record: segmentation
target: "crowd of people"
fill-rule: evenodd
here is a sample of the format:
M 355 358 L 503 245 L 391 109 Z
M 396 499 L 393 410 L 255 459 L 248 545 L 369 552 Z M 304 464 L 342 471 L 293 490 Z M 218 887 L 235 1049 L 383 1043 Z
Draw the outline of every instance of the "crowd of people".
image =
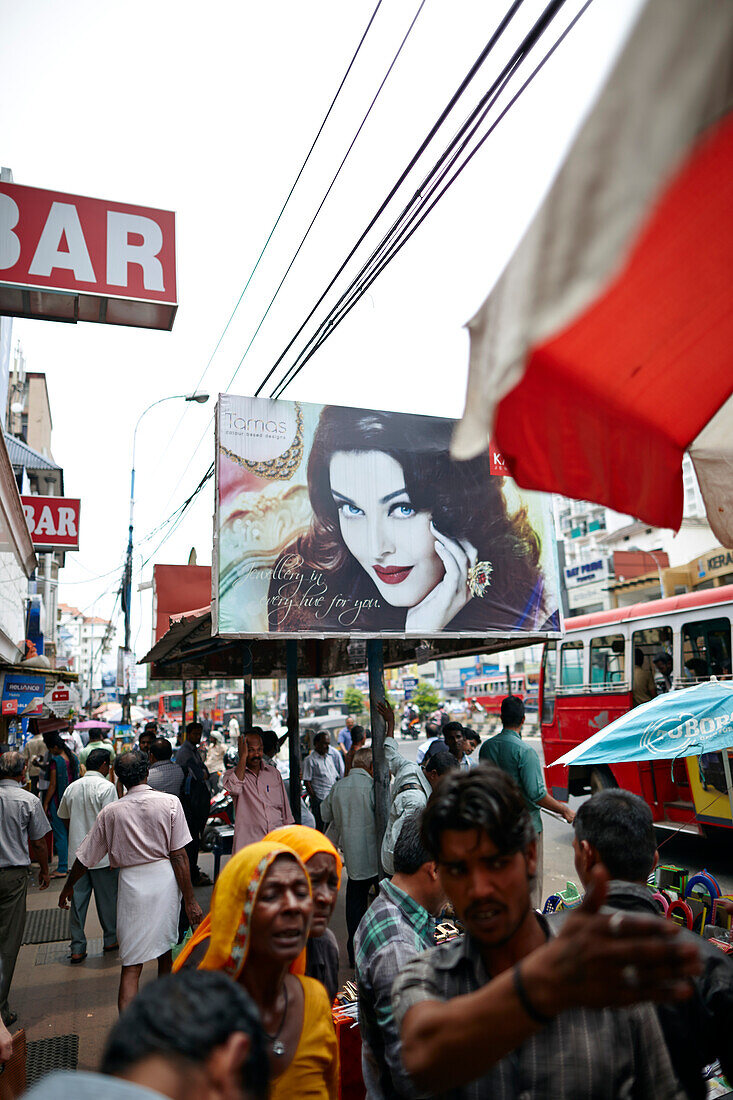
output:
M 369 1100 L 508 1098 L 704 1097 L 704 1067 L 716 1059 L 733 1076 L 733 959 L 659 917 L 647 880 L 658 859 L 651 812 L 641 798 L 617 789 L 594 794 L 575 813 L 547 793 L 536 753 L 522 738 L 523 704 L 512 696 L 503 703 L 501 733 L 484 741 L 455 721 L 428 725 L 419 763 L 405 758 L 394 735 L 394 712 L 385 702 L 378 709 L 386 724 L 385 755 L 392 780 L 389 817 L 380 849 L 369 733 L 349 718 L 332 746 L 325 730 L 315 737 L 302 771 L 316 827 L 294 823 L 288 793 L 274 760 L 279 746 L 272 732 L 255 728 L 240 734 L 238 762 L 221 777 L 236 805 L 233 852 L 215 882 L 209 913 L 203 915 L 193 885 L 207 880 L 196 864 L 211 793 L 198 723 L 190 723 L 177 751 L 150 726 L 133 749 L 119 754 L 99 736 L 89 742 L 83 764 L 55 730 L 42 733 L 49 759 L 26 790 L 26 757 L 14 751 L 0 755 L 0 1003 L 4 1025 L 14 1025 L 8 997 L 23 927 L 30 860 L 38 861 L 40 888 L 49 886 L 48 832 L 64 828 L 62 907 L 71 906 L 71 963 L 86 959 L 85 918 L 93 892 L 107 951 L 120 952 L 119 1022 L 109 1035 L 99 1072 L 49 1076 L 27 1095 L 48 1100 L 68 1096 L 246 1098 L 334 1098 L 339 1096 L 339 1046 L 331 1012 L 344 962 L 330 927 L 345 870 L 346 960 L 355 972 L 364 1088 Z M 576 869 L 586 894 L 579 908 L 547 918 L 538 911 L 542 890 L 542 810 L 561 815 L 572 829 Z M 442 943 L 438 925 L 449 911 L 460 934 Z M 156 960 L 159 980 L 139 988 L 143 964 Z M 0 1060 L 8 1055 L 9 1033 L 0 1029 Z

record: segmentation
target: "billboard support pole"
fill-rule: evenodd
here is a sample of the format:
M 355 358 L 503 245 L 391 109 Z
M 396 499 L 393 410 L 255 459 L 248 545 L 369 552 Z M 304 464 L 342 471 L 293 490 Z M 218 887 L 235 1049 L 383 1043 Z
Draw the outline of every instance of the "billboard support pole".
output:
M 369 639 L 367 643 L 367 655 L 369 684 L 375 802 L 375 809 L 377 836 L 377 850 L 380 855 L 381 868 L 381 848 L 387 824 L 389 807 L 389 771 L 386 763 L 384 747 L 385 733 L 385 721 L 377 711 L 376 704 L 385 700 L 383 652 L 383 643 L 381 639 Z
M 179 731 L 179 745 L 182 745 L 185 739 L 187 701 L 186 682 L 184 678 L 181 682 L 182 705 L 181 714 L 181 721 Z
M 287 718 L 289 753 L 289 794 L 291 810 L 295 824 L 301 824 L 301 800 L 300 796 L 301 782 L 298 694 L 298 646 L 296 640 L 286 640 L 287 705 Z
M 247 730 L 252 728 L 253 722 L 253 701 L 251 667 L 251 652 L 246 645 L 243 652 L 244 677 L 243 678 L 243 707 L 244 729 Z

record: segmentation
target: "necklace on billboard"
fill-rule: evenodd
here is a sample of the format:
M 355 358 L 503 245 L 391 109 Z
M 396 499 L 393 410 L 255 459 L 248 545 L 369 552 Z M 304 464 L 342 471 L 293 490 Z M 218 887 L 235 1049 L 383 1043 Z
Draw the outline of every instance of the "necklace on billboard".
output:
M 244 458 L 220 443 L 221 452 L 238 464 L 259 476 L 271 480 L 290 480 L 299 468 L 303 455 L 303 419 L 301 405 L 295 401 L 296 430 L 294 440 L 290 446 L 282 455 L 270 460 L 253 460 Z
M 491 576 L 493 572 L 493 566 L 491 562 L 487 561 L 477 562 L 469 568 L 467 578 L 468 587 L 472 596 L 480 598 L 485 596 L 491 584 Z

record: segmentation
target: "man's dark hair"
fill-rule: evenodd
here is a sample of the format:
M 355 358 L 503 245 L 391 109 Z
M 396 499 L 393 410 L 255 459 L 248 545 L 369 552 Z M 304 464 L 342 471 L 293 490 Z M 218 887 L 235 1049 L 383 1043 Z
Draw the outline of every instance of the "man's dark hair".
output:
M 146 781 L 149 769 L 149 762 L 147 754 L 138 749 L 133 749 L 117 757 L 115 769 L 117 776 L 127 789 Z
M 477 745 L 481 744 L 481 737 L 473 728 L 469 727 L 464 727 L 463 734 L 465 739 L 471 740 L 473 742 Z
M 523 797 L 517 785 L 507 773 L 493 765 L 482 764 L 468 771 L 458 770 L 446 776 L 433 792 L 423 813 L 421 836 L 427 850 L 435 860 L 439 858 L 441 834 L 448 829 L 461 831 L 484 830 L 501 854 L 511 855 L 526 849 L 536 835 Z
M 170 760 L 172 756 L 172 747 L 169 740 L 163 737 L 157 737 L 152 743 L 150 749 L 150 756 L 156 761 L 161 761 Z
M 352 727 L 351 732 L 352 745 L 359 744 L 366 740 L 366 732 L 364 727 L 357 724 Z
M 85 764 L 87 771 L 98 771 L 106 764 L 111 764 L 111 755 L 109 750 L 104 748 L 98 748 L 90 751 L 87 756 Z
M 172 1061 L 184 1071 L 187 1064 L 201 1065 L 236 1032 L 243 1032 L 250 1037 L 250 1052 L 241 1073 L 243 1091 L 259 1100 L 265 1100 L 268 1092 L 269 1070 L 265 1039 L 257 1008 L 243 987 L 222 973 L 214 971 L 185 970 L 145 985 L 110 1031 L 100 1068 L 103 1075 L 123 1075 L 143 1060 L 156 1055 Z
M 273 757 L 279 752 L 279 743 L 278 738 L 273 730 L 264 730 L 261 735 L 263 746 L 263 751 L 266 756 Z
M 462 724 L 456 721 L 451 721 L 446 723 L 442 730 L 442 734 L 445 739 L 446 734 L 454 732 L 463 735 L 463 728 Z
M 655 664 L 667 664 L 671 666 L 673 664 L 673 660 L 671 655 L 663 651 L 661 651 L 654 656 L 653 660 Z
M 0 779 L 18 779 L 22 775 L 25 764 L 25 760 L 21 753 L 13 750 L 4 752 L 0 756 Z
M 429 756 L 425 763 L 425 772 L 437 772 L 438 776 L 443 776 L 446 772 L 459 766 L 458 761 L 454 755 L 444 749 Z
M 143 733 L 147 734 L 152 732 L 155 735 L 157 735 L 157 721 L 148 721 L 145 725 Z
M 319 730 L 314 734 L 313 741 L 314 746 L 320 740 L 326 739 L 330 744 L 330 735 L 329 731 L 325 730 Z
M 406 818 L 395 843 L 393 854 L 394 870 L 396 874 L 415 875 L 425 863 L 431 861 L 432 857 L 426 849 L 421 836 L 421 813 L 417 812 Z
M 651 810 L 641 798 L 630 792 L 619 789 L 610 789 L 596 793 L 579 807 L 573 825 L 578 842 L 585 840 L 595 849 L 612 878 L 635 882 L 646 881 L 652 870 L 657 847 Z
M 502 700 L 500 713 L 501 721 L 504 727 L 511 728 L 515 728 L 521 725 L 525 717 L 525 708 L 523 700 L 517 696 L 508 696 Z
M 439 726 L 434 722 L 427 722 L 425 726 L 425 732 L 428 739 L 440 737 L 441 733 Z
M 199 729 L 203 732 L 203 724 L 198 721 L 191 721 L 186 726 L 186 734 L 192 733 L 195 730 Z
M 106 731 L 105 731 L 99 727 L 93 727 L 89 729 L 89 740 L 92 741 L 102 740 Z

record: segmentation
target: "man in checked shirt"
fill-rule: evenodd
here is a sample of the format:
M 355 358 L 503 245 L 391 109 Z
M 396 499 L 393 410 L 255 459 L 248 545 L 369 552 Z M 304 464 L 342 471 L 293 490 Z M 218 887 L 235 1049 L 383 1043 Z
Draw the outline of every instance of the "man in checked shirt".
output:
M 658 1100 L 681 1097 L 655 1012 L 646 1000 L 681 1000 L 691 995 L 690 977 L 701 971 L 698 947 L 682 938 L 673 923 L 624 913 L 598 913 L 608 879 L 600 869 L 582 907 L 570 914 L 560 934 L 553 937 L 547 923 L 530 905 L 531 880 L 536 868 L 536 846 L 531 820 L 520 790 L 505 771 L 483 764 L 467 773 L 449 772 L 435 790 L 423 814 L 421 835 L 427 851 L 435 858 L 444 888 L 467 935 L 417 955 L 405 963 L 393 986 L 392 1009 L 402 1038 L 402 1061 L 420 1096 L 468 1100 Z

